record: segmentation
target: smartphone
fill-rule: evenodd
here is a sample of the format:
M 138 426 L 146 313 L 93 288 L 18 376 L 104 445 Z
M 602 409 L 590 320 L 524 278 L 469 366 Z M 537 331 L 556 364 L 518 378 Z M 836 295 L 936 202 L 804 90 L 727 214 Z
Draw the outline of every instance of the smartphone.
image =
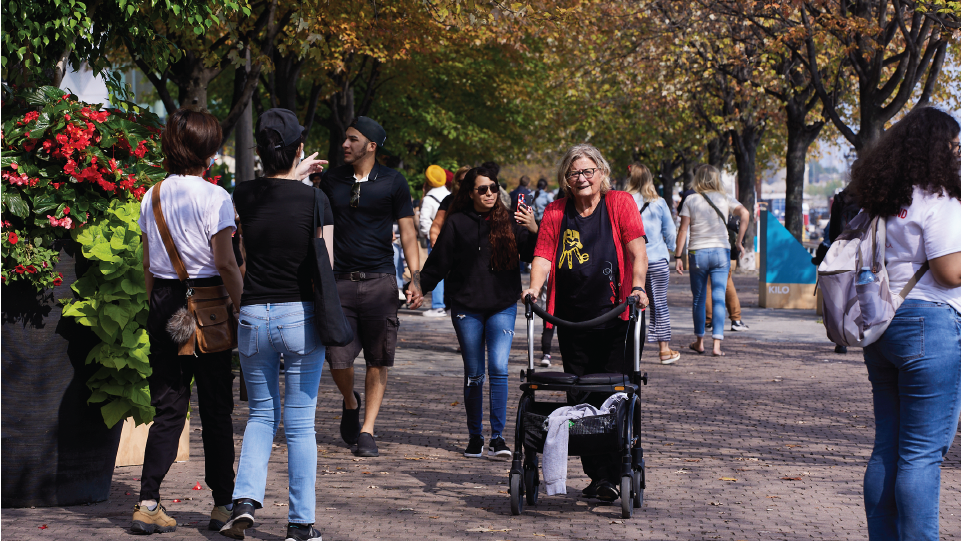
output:
M 521 206 L 527 207 L 529 210 L 530 206 L 527 202 L 527 199 L 530 197 L 526 194 L 518 194 L 518 197 L 517 206 L 519 210 Z M 519 219 L 517 223 L 520 223 Z

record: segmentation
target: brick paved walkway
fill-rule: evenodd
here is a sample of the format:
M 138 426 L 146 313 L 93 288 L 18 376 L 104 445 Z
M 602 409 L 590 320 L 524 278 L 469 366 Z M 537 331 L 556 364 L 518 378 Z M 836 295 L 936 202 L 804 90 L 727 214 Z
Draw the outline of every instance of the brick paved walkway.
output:
M 403 315 L 400 348 L 377 430 L 382 457 L 358 460 L 347 451 L 338 436 L 340 398 L 327 374 L 322 381 L 317 420 L 319 460 L 317 526 L 327 540 L 402 539 L 461 539 L 484 541 L 511 539 L 680 539 L 866 539 L 861 497 L 861 478 L 874 433 L 869 388 L 859 351 L 839 356 L 820 336 L 812 314 L 793 312 L 770 312 L 756 308 L 756 277 L 740 276 L 736 279 L 745 307 L 744 320 L 758 330 L 728 335 L 724 359 L 687 354 L 686 346 L 692 339 L 687 279 L 672 277 L 672 318 L 677 325 L 673 344 L 684 356 L 675 366 L 661 366 L 652 347 L 643 356 L 651 382 L 643 394 L 648 485 L 644 507 L 630 520 L 621 520 L 618 507 L 580 500 L 576 495 L 587 482 L 576 459 L 571 460 L 568 496 L 541 496 L 539 504 L 512 518 L 506 488 L 508 463 L 464 459 L 459 452 L 467 442 L 461 391 L 462 366 L 449 320 Z M 127 529 L 139 486 L 140 467 L 117 468 L 109 502 L 61 509 L 3 509 L 3 539 L 130 539 Z M 163 487 L 164 503 L 182 526 L 159 539 L 223 539 L 204 529 L 212 501 L 208 493 L 189 489 L 204 478 L 199 428 L 191 437 L 191 461 L 174 465 Z M 282 540 L 287 512 L 286 452 L 281 429 L 271 463 L 265 508 L 257 513 L 258 526 L 249 532 L 251 539 Z M 961 539 L 961 441 L 957 441 L 942 469 L 941 539 Z M 523 320 L 519 318 L 511 370 L 511 378 L 510 415 L 518 402 L 517 371 L 524 366 Z M 238 453 L 246 415 L 245 405 L 239 403 L 235 420 Z

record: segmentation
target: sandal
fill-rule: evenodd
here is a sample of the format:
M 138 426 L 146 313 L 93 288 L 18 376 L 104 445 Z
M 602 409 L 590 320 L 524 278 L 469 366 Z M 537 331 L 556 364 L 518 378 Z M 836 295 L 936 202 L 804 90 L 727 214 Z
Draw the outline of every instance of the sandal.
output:
M 661 364 L 672 364 L 680 359 L 680 352 L 671 350 L 666 354 L 659 354 Z
M 703 355 L 706 351 L 706 349 L 703 349 L 699 350 L 695 347 L 696 343 L 689 344 L 689 348 L 699 354 Z
M 726 356 L 726 353 L 723 352 L 717 353 L 712 352 L 712 356 L 716 357 L 725 356 Z

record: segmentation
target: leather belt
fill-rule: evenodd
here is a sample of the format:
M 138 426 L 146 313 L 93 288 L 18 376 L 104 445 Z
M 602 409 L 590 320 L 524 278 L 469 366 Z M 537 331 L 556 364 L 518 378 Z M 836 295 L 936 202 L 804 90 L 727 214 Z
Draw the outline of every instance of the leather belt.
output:
M 390 275 L 389 273 L 356 271 L 357 272 L 338 274 L 334 276 L 339 280 L 362 281 L 375 279 Z

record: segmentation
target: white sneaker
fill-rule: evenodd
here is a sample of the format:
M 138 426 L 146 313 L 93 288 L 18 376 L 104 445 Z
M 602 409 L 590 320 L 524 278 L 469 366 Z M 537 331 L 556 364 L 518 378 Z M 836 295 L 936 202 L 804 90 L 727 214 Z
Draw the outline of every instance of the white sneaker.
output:
M 444 308 L 438 308 L 436 309 L 431 309 L 423 312 L 423 317 L 445 317 L 447 314 Z
M 542 367 L 550 367 L 551 365 L 551 355 L 549 354 L 544 354 L 542 358 L 538 364 Z

